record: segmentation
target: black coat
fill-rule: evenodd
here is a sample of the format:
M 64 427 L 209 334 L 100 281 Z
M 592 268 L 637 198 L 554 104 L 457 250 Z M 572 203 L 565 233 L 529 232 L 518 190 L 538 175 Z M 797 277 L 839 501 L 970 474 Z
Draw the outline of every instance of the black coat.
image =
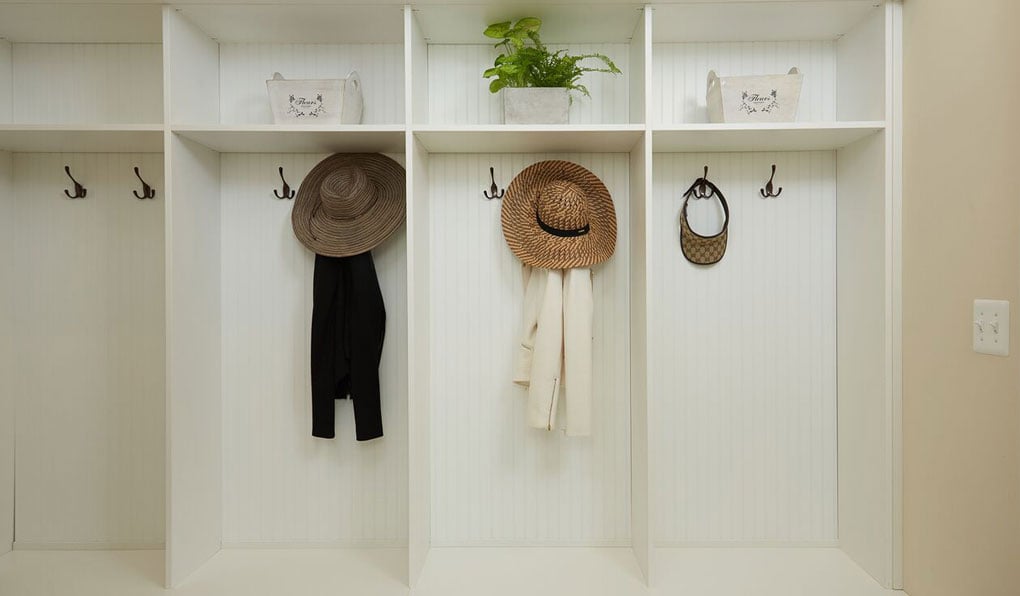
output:
M 317 255 L 315 260 L 311 341 L 312 431 L 314 437 L 334 438 L 335 399 L 350 398 L 353 402 L 357 441 L 364 441 L 383 436 L 380 400 L 379 369 L 385 331 L 385 309 L 371 253 L 367 252 L 356 256 L 339 258 Z

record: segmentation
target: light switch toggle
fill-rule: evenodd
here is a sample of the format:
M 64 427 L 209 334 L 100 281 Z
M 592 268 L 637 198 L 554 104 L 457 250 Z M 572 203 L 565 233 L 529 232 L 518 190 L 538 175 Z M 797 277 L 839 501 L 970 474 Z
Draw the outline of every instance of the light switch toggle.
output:
M 973 312 L 974 325 L 973 348 L 975 352 L 985 354 L 1003 356 L 1009 356 L 1009 302 L 1000 300 L 975 300 Z

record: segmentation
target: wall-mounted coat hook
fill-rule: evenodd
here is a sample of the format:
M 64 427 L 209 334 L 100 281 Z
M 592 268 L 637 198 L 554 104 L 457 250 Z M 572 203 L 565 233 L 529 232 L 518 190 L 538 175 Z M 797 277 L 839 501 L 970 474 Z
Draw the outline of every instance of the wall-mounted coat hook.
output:
M 505 189 L 500 190 L 494 179 L 494 168 L 490 166 L 490 171 L 491 185 L 489 191 L 487 192 L 483 190 L 483 194 L 487 200 L 502 199 L 505 194 Z
M 139 199 L 151 199 L 155 198 L 156 192 L 148 183 L 141 178 L 138 166 L 134 167 L 134 172 L 136 176 L 143 185 L 142 193 L 140 195 L 136 189 L 132 191 L 135 197 Z
M 776 165 L 772 163 L 772 173 L 770 178 L 764 188 L 760 189 L 760 193 L 763 198 L 772 198 L 779 197 L 782 192 L 783 188 L 780 186 L 776 192 L 774 185 L 774 179 L 776 172 Z
M 87 189 L 85 188 L 72 176 L 68 165 L 65 165 L 65 172 L 74 184 L 74 194 L 72 195 L 68 190 L 64 190 L 66 196 L 71 199 L 81 199 L 86 197 Z
M 290 186 L 284 177 L 282 165 L 278 169 L 283 185 L 282 192 L 274 189 L 274 194 L 277 198 L 282 200 L 287 199 L 293 199 L 297 193 Z
M 704 166 L 704 175 L 696 180 L 689 189 L 685 192 L 683 196 L 691 196 L 696 199 L 705 199 L 712 198 L 716 193 L 717 187 L 708 180 L 708 165 Z

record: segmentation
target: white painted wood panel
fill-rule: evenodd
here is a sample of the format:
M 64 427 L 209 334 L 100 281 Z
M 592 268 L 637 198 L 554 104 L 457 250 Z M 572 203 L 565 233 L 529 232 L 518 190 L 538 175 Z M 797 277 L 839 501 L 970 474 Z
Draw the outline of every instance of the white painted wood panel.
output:
M 220 155 L 177 135 L 167 135 L 167 171 L 171 173 L 167 190 L 166 236 L 167 240 L 167 429 L 168 433 L 166 583 L 172 588 L 201 566 L 220 549 L 222 535 L 223 447 L 221 367 L 220 236 Z
M 804 75 L 801 99 L 797 120 L 803 122 L 832 121 L 836 119 L 837 88 L 836 51 L 834 41 L 795 41 L 785 42 L 671 43 L 653 44 L 652 100 L 650 122 L 659 125 L 708 122 L 706 99 L 708 71 L 715 70 L 721 77 L 732 76 L 787 73 L 791 67 L 797 66 Z
M 500 52 L 490 45 L 451 45 L 433 44 L 428 46 L 428 70 L 429 124 L 503 124 L 502 95 L 490 93 L 488 88 L 491 80 L 482 78 L 482 73 L 491 66 Z M 569 119 L 570 124 L 624 124 L 630 122 L 629 44 L 616 43 L 612 44 L 594 44 L 548 45 L 551 50 L 568 49 L 571 54 L 602 53 L 611 58 L 624 73 L 617 75 L 593 73 L 584 75 L 579 81 L 589 88 L 591 99 L 575 92 Z
M 13 89 L 12 45 L 9 41 L 4 40 L 0 40 L 0 122 L 10 122 L 12 118 Z
M 625 154 L 489 154 L 467 155 L 432 155 L 429 162 L 431 235 L 430 251 L 431 327 L 432 545 L 523 545 L 533 544 L 626 545 L 630 540 L 629 259 L 629 156 Z M 526 393 L 511 382 L 511 363 L 519 332 L 523 294 L 520 263 L 507 247 L 500 228 L 500 201 L 486 201 L 480 193 L 489 186 L 488 166 L 494 166 L 498 183 L 503 187 L 526 166 L 545 159 L 568 159 L 589 168 L 605 182 L 616 203 L 619 235 L 613 259 L 594 270 L 594 383 L 592 437 L 567 439 L 562 433 L 528 429 L 525 417 Z
M 17 123 L 115 123 L 162 123 L 162 49 L 160 44 L 92 44 L 14 43 L 13 48 L 13 121 Z
M 0 556 L 11 550 L 14 538 L 15 446 L 15 397 L 13 384 L 14 370 L 15 339 L 12 333 L 0 334 Z M 0 254 L 15 255 L 13 209 L 13 178 L 12 155 L 7 152 L 0 152 Z M 8 258 L 0 262 L 0 324 L 5 329 L 12 329 L 15 320 L 13 271 L 14 259 Z
M 192 22 L 172 7 L 166 6 L 163 10 L 165 109 L 166 120 L 171 123 L 210 124 L 219 122 L 219 46 Z
M 225 124 L 272 124 L 273 119 L 265 82 L 278 71 L 287 79 L 304 79 L 343 78 L 352 70 L 357 70 L 361 78 L 364 101 L 363 124 L 396 124 L 404 122 L 404 53 L 402 44 L 275 44 L 221 43 L 220 48 L 220 121 Z
M 838 380 L 839 402 L 839 544 L 848 555 L 884 585 L 891 585 L 893 537 L 892 530 L 892 414 L 891 394 L 888 302 L 891 298 L 891 289 L 888 284 L 891 231 L 887 202 L 885 137 L 875 135 L 838 152 L 839 183 L 838 230 L 838 318 L 837 328 L 839 360 Z
M 886 41 L 886 11 L 872 9 L 867 18 L 849 31 L 835 43 L 838 63 L 837 84 L 837 112 L 839 120 L 885 120 L 887 89 L 886 57 L 891 55 L 891 49 Z
M 161 154 L 14 154 L 14 191 L 10 197 L 17 258 L 5 283 L 11 286 L 15 316 L 11 331 L 16 346 L 13 369 L 16 409 L 16 540 L 19 545 L 101 544 L 113 546 L 162 544 L 164 534 L 164 389 L 163 160 Z M 69 200 L 62 194 L 69 181 L 63 171 L 65 163 L 89 191 L 85 200 Z M 140 201 L 131 194 L 138 187 L 132 169 L 136 165 L 156 188 L 157 199 Z
M 655 497 L 655 537 L 658 543 L 832 543 L 836 540 L 835 246 L 836 172 L 833 152 L 801 152 L 797 153 L 663 154 L 655 155 L 652 215 L 650 351 Z M 682 257 L 677 224 L 683 193 L 708 164 L 710 178 L 726 193 L 732 215 L 727 254 L 719 264 L 705 268 L 692 265 Z M 717 201 L 693 201 L 689 209 L 692 227 L 705 234 L 717 232 L 723 219 Z M 781 198 L 764 200 L 757 194 L 768 178 L 772 162 L 779 165 L 776 183 L 784 188 Z
M 380 374 L 384 436 L 381 440 L 357 443 L 350 400 L 337 400 L 336 440 L 315 439 L 311 436 L 310 343 L 314 257 L 294 236 L 290 218 L 293 201 L 276 199 L 272 190 L 281 187 L 277 168 L 283 166 L 288 181 L 296 188 L 308 171 L 325 156 L 310 154 L 222 154 L 221 158 L 222 342 L 223 372 L 223 544 L 274 543 L 393 546 L 406 544 L 407 492 L 406 351 L 407 324 L 405 231 L 401 230 L 372 252 L 388 315 Z

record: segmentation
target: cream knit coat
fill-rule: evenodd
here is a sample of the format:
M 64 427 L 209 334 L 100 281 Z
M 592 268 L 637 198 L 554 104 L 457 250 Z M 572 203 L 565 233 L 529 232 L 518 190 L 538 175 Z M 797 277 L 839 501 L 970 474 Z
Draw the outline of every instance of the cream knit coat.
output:
M 589 436 L 591 431 L 592 376 L 592 346 L 593 292 L 591 271 L 586 269 L 548 270 L 524 266 L 525 299 L 521 341 L 514 364 L 514 382 L 528 388 L 528 423 L 530 427 L 551 430 L 557 428 L 556 415 L 560 397 L 564 398 L 566 409 L 566 435 L 571 436 Z

